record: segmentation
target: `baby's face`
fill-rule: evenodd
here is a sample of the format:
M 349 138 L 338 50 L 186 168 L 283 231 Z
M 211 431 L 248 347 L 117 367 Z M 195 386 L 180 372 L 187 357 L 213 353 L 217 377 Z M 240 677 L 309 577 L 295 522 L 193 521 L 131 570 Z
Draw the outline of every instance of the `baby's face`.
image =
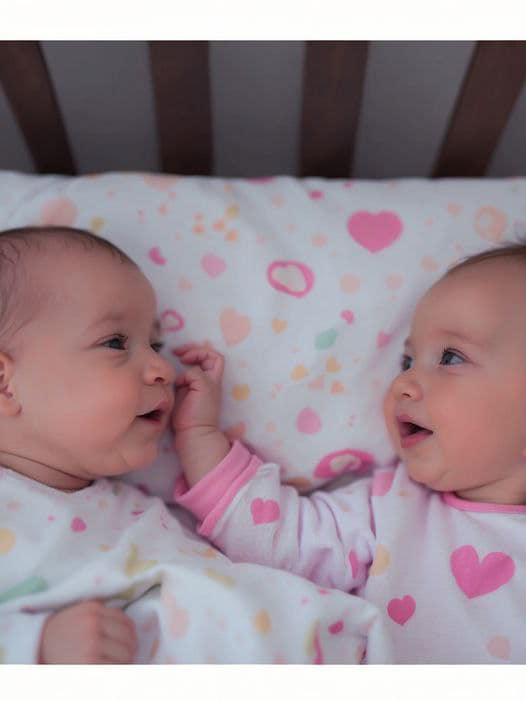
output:
M 493 259 L 466 268 L 435 284 L 417 305 L 400 373 L 391 384 L 384 403 L 386 422 L 393 444 L 413 479 L 439 491 L 454 491 L 460 496 L 478 501 L 525 502 L 526 493 L 526 384 L 526 268 L 515 261 Z M 404 420 L 426 428 L 427 432 L 410 434 L 411 428 Z
M 94 250 L 85 252 L 76 249 L 60 251 L 31 263 L 30 274 L 38 289 L 52 289 L 52 297 L 38 316 L 23 329 L 19 350 L 14 359 L 15 372 L 12 384 L 22 410 L 12 423 L 25 456 L 71 474 L 90 479 L 100 476 L 121 474 L 145 466 L 157 456 L 159 438 L 168 421 L 173 404 L 174 369 L 158 352 L 159 332 L 154 291 L 145 276 L 131 264 L 124 264 L 109 252 Z M 160 406 L 162 412 L 153 419 L 138 418 Z

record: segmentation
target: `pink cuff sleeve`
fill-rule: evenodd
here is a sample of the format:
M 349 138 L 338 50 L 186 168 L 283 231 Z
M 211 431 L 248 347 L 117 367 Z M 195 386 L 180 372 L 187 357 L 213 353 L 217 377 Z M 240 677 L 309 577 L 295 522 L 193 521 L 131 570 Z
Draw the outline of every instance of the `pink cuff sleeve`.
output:
M 213 469 L 191 488 L 184 482 L 178 482 L 174 495 L 174 500 L 180 505 L 192 512 L 202 523 L 198 531 L 201 535 L 210 536 L 219 520 L 241 487 L 253 477 L 262 462 L 257 456 L 252 454 L 241 442 L 235 441 L 229 453 Z

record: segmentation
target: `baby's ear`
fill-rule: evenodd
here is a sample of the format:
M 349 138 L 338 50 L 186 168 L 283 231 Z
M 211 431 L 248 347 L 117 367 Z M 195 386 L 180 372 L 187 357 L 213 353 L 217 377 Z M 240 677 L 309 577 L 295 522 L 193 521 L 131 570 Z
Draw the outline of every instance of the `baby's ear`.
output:
M 0 351 L 0 416 L 14 416 L 20 412 L 20 405 L 13 392 L 11 387 L 14 370 L 14 363 L 10 356 Z

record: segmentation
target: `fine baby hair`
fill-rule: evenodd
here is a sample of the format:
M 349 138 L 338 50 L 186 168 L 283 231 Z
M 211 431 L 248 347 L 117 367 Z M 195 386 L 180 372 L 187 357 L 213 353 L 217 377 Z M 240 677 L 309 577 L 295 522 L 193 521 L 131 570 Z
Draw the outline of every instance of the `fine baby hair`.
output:
M 482 251 L 478 253 L 469 255 L 453 265 L 447 270 L 443 277 L 469 266 L 488 260 L 497 259 L 514 259 L 526 263 L 526 237 L 523 239 L 519 238 L 519 240 L 510 242 L 504 242 L 499 245 Z
M 31 295 L 31 287 L 24 264 L 25 255 L 32 253 L 37 255 L 51 245 L 60 245 L 66 248 L 77 247 L 86 251 L 96 248 L 108 251 L 125 263 L 136 266 L 135 262 L 117 246 L 110 241 L 83 229 L 61 226 L 27 226 L 0 231 L 0 348 L 4 349 L 15 329 L 20 329 L 29 313 L 34 313 L 36 303 L 41 304 L 46 295 L 46 291 L 33 289 Z

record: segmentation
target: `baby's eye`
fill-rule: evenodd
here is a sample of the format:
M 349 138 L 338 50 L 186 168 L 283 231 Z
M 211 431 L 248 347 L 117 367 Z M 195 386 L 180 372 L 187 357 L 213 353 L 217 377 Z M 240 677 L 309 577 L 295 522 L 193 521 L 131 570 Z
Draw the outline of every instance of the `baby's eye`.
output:
M 162 342 L 155 342 L 151 344 L 152 349 L 157 353 L 160 353 L 165 344 Z
M 127 340 L 127 337 L 122 335 L 117 335 L 105 341 L 102 346 L 110 347 L 115 350 L 124 350 L 125 348 L 123 347 Z M 121 347 L 109 346 L 107 344 L 117 343 Z
M 455 362 L 450 362 L 453 358 L 457 358 L 461 363 L 464 362 L 464 358 L 460 354 L 455 351 L 451 349 L 444 349 L 442 353 L 441 362 L 440 364 L 449 365 L 455 365 L 459 363 Z
M 409 369 L 410 369 L 411 360 L 412 360 L 410 356 L 406 355 L 403 355 L 401 359 L 401 371 L 403 372 Z

